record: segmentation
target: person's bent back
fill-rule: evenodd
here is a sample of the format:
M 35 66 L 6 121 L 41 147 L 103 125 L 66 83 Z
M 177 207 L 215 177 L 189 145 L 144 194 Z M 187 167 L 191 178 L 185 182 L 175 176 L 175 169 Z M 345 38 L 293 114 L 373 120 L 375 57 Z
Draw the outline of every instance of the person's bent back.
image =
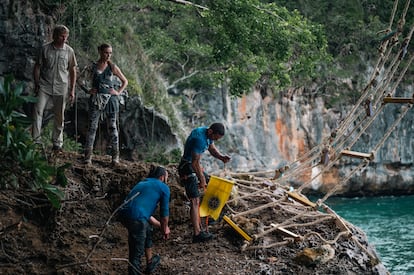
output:
M 169 210 L 170 189 L 166 184 L 168 177 L 168 172 L 162 167 L 158 166 L 151 170 L 147 178 L 135 185 L 126 198 L 124 207 L 122 207 L 121 214 L 124 224 L 128 230 L 129 256 L 130 264 L 128 268 L 129 274 L 142 274 L 141 263 L 141 259 L 145 252 L 147 262 L 146 273 L 151 273 L 160 262 L 160 255 L 152 256 L 152 224 L 159 225 L 162 233 L 165 239 L 169 237 L 170 231 L 168 226 Z M 158 203 L 160 207 L 160 220 L 159 222 L 152 216 L 157 207 Z

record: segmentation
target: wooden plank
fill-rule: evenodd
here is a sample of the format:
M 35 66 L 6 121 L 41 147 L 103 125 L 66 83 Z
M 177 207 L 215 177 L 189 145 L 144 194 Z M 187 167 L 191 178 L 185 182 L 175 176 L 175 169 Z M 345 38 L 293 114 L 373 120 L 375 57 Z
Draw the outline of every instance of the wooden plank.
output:
M 225 215 L 224 214 L 223 218 L 234 230 L 242 236 L 245 240 L 250 242 L 253 239 L 250 236 L 237 225 L 228 217 Z
M 388 97 L 388 96 L 383 99 L 384 104 L 385 103 L 405 103 L 414 104 L 414 98 L 410 98 L 394 97 Z
M 305 197 L 295 192 L 293 192 L 289 191 L 288 193 L 287 191 L 288 196 L 300 203 L 304 204 L 305 205 L 311 206 L 312 208 L 316 208 L 317 205 L 309 200 Z
M 276 227 L 279 232 L 288 237 L 291 237 L 295 239 L 296 240 L 300 240 L 300 236 L 299 235 L 292 232 L 282 227 L 278 227 L 278 226 L 272 223 L 271 226 Z
M 330 214 L 335 216 L 336 225 L 343 231 L 345 231 L 351 233 L 351 232 L 348 227 L 339 215 L 329 207 L 327 205 L 323 204 L 322 207 Z
M 366 159 L 373 160 L 374 158 L 374 154 L 372 153 L 363 153 L 354 151 L 346 150 L 342 150 L 341 153 L 341 155 L 343 155 L 358 158 L 362 159 Z

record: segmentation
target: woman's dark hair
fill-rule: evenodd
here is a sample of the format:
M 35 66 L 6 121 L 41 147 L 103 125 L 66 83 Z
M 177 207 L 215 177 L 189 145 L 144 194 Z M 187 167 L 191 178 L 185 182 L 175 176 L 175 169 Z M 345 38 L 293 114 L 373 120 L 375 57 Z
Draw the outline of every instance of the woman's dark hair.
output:
M 112 46 L 110 44 L 106 43 L 102 43 L 99 47 L 98 45 L 98 50 L 99 52 L 103 51 L 103 50 L 108 48 L 112 48 Z M 113 65 L 112 61 L 108 60 L 108 63 L 111 69 L 112 71 L 113 69 Z
M 148 178 L 157 178 L 157 179 L 162 176 L 166 174 L 166 169 L 160 166 L 155 166 L 153 167 L 152 167 L 150 172 L 149 173 Z
M 225 132 L 225 128 L 223 124 L 221 123 L 214 123 L 210 125 L 209 129 L 211 129 L 213 134 L 218 134 L 222 136 L 224 136 Z

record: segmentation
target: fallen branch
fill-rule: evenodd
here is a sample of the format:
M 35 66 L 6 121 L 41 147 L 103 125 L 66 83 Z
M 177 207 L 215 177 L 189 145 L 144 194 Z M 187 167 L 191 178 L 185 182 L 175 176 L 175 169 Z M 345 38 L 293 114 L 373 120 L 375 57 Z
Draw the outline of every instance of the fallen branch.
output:
M 98 241 L 95 244 L 90 252 L 87 256 L 85 261 L 88 262 L 89 259 L 92 254 L 95 250 L 97 246 L 102 240 L 103 239 L 102 237 L 104 234 L 111 220 L 120 209 L 134 199 L 141 193 L 139 192 L 138 192 L 129 199 L 125 201 L 119 207 L 115 209 L 107 220 L 104 226 L 104 227 L 99 235 Z
M 100 234 L 98 235 L 91 235 L 90 238 L 96 238 L 98 239 L 84 261 L 82 262 L 78 262 L 62 265 L 56 267 L 58 270 L 61 269 L 73 266 L 80 265 L 89 264 L 91 260 L 90 258 L 93 253 L 97 247 L 99 243 L 103 240 L 103 236 L 110 222 L 117 212 L 124 206 L 137 197 L 140 193 L 141 192 L 137 192 L 136 194 L 129 199 L 125 201 L 117 208 L 112 212 L 110 216 L 107 220 Z M 113 258 L 118 260 L 121 258 Z M 130 266 L 130 262 L 128 261 L 128 262 Z M 135 270 L 138 272 L 140 271 Z M 96 261 L 96 260 L 97 259 L 93 260 Z

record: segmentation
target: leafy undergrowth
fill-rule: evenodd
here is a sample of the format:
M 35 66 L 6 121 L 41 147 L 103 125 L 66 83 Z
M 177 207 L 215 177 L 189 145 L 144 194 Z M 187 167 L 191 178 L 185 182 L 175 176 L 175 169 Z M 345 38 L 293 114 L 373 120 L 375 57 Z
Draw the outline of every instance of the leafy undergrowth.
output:
M 49 161 L 56 165 L 71 164 L 70 168 L 65 170 L 69 185 L 64 188 L 65 197 L 60 210 L 54 209 L 43 195 L 29 191 L 0 191 L 0 274 L 127 274 L 128 258 L 127 230 L 111 216 L 133 185 L 148 174 L 151 164 L 147 163 L 121 161 L 122 167 L 112 168 L 109 156 L 94 156 L 92 167 L 87 167 L 81 163 L 81 155 L 67 152 L 60 155 L 49 157 Z M 159 232 L 155 230 L 153 251 L 161 255 L 161 264 L 154 274 L 387 274 L 384 267 L 374 268 L 350 239 L 342 238 L 333 245 L 335 256 L 322 264 L 317 262 L 309 263 L 298 261 L 298 255 L 307 247 L 317 247 L 321 240 L 310 238 L 306 241 L 293 242 L 266 249 L 255 249 L 242 251 L 243 239 L 237 234 L 222 220 L 209 226 L 209 231 L 216 235 L 209 243 L 192 244 L 192 230 L 189 219 L 189 208 L 183 187 L 179 185 L 176 176 L 176 166 L 167 166 L 170 173 L 169 185 L 171 189 L 170 218 L 171 235 L 169 240 L 163 241 Z M 315 224 L 313 230 L 329 236 L 337 230 L 334 223 Z M 263 219 L 284 220 L 284 212 L 276 210 Z M 364 233 L 352 227 L 353 231 L 360 241 L 368 246 Z

